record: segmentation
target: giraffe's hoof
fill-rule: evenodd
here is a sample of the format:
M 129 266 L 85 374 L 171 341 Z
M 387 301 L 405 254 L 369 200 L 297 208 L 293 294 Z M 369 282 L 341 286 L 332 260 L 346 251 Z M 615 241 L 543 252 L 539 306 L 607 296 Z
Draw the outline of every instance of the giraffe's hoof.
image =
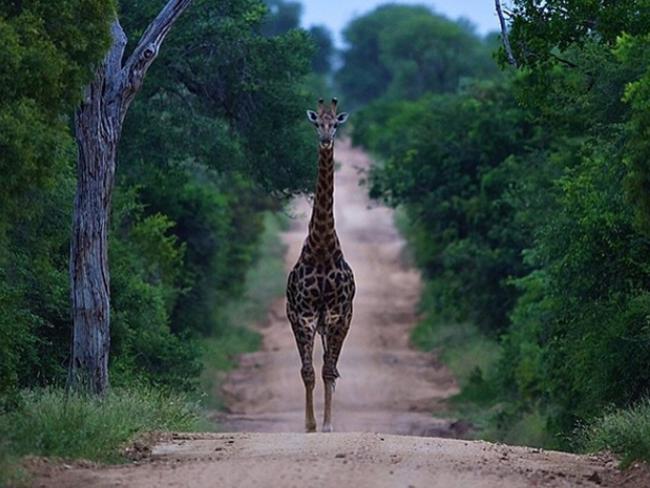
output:
M 305 429 L 306 433 L 312 433 L 316 432 L 316 423 L 308 423 L 307 425 L 306 423 Z
M 333 432 L 333 428 L 331 424 L 324 424 L 322 427 L 322 432 L 327 433 Z

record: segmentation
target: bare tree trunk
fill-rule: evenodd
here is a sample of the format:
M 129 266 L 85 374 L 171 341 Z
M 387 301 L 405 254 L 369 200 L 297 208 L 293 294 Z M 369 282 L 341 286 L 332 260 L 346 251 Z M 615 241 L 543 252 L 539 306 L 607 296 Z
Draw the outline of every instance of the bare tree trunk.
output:
M 78 149 L 77 172 L 78 180 L 75 200 L 73 228 L 71 243 L 70 266 L 71 289 L 72 293 L 73 331 L 72 355 L 69 380 L 72 386 L 79 390 L 102 394 L 108 386 L 108 357 L 110 342 L 110 283 L 107 257 L 109 216 L 115 171 L 116 147 L 120 132 L 110 125 L 111 119 L 106 112 L 100 96 L 105 80 L 104 67 L 98 70 L 97 77 L 86 90 L 86 98 L 74 117 Z
M 115 176 L 117 148 L 125 115 L 131 102 L 141 87 L 147 70 L 158 54 L 160 46 L 173 24 L 189 5 L 192 0 L 170 0 L 148 27 L 131 56 L 122 64 L 127 39 L 117 17 L 113 22 L 112 29 L 113 43 L 102 64 L 97 70 L 95 79 L 85 90 L 83 102 L 75 114 L 75 128 L 78 147 L 77 182 L 71 243 L 70 266 L 73 330 L 68 386 L 76 390 L 101 395 L 108 389 L 108 363 L 110 343 L 110 281 L 108 265 L 108 232 L 112 194 Z
M 502 9 L 500 0 L 495 0 L 495 7 L 497 15 L 499 20 L 502 38 L 502 42 L 504 47 L 509 64 L 515 67 L 518 65 L 513 53 L 509 40 L 509 36 L 507 26 Z

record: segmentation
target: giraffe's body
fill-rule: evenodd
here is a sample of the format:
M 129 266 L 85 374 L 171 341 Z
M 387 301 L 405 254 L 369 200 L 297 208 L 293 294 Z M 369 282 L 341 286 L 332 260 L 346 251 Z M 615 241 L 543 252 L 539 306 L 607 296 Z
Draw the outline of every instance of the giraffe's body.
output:
M 302 364 L 301 373 L 306 391 L 305 421 L 306 431 L 315 431 L 316 425 L 313 408 L 313 390 L 315 383 L 315 374 L 312 362 L 313 345 L 316 332 L 321 335 L 324 352 L 322 376 L 325 386 L 325 406 L 323 431 L 331 431 L 331 406 L 335 380 L 339 375 L 337 369 L 338 358 L 352 318 L 352 303 L 355 291 L 355 285 L 352 270 L 344 259 L 339 240 L 334 227 L 333 200 L 334 172 L 333 137 L 339 124 L 346 120 L 347 114 L 336 115 L 336 103 L 334 100 L 331 111 L 324 109 L 321 101 L 319 113 L 309 112 L 310 121 L 316 125 L 320 134 L 318 181 L 308 235 L 303 246 L 301 254 L 288 279 L 287 290 L 287 313 L 297 344 Z

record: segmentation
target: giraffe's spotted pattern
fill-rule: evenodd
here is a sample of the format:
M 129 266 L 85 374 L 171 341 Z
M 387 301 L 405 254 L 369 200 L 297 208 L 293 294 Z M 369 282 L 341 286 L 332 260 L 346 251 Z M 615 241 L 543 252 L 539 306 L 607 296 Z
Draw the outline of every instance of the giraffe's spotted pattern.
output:
M 287 286 L 287 315 L 295 337 L 302 364 L 301 373 L 306 391 L 306 427 L 309 432 L 315 430 L 312 394 L 315 382 L 315 374 L 312 362 L 313 345 L 316 333 L 321 335 L 324 348 L 322 377 L 325 384 L 325 409 L 323 430 L 331 430 L 331 397 L 335 381 L 339 376 L 337 365 L 343 343 L 349 329 L 352 316 L 355 287 L 353 272 L 344 258 L 334 226 L 333 207 L 334 162 L 332 139 L 323 144 L 319 131 L 319 173 L 315 199 L 308 235 L 297 263 L 289 274 Z M 332 126 L 337 117 L 334 102 L 331 110 L 324 110 L 321 104 L 317 122 L 310 118 L 315 125 Z

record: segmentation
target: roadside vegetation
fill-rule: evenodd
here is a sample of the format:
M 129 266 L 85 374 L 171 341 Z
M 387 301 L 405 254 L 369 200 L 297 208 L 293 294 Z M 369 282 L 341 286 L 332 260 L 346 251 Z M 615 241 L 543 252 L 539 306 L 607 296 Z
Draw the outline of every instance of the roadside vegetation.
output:
M 304 109 L 320 95 L 311 91 L 325 86 L 334 44 L 325 28 L 300 29 L 300 5 L 279 0 L 194 1 L 170 33 L 127 116 L 120 144 L 109 241 L 111 308 L 110 393 L 103 400 L 65 394 L 71 332 L 68 260 L 75 184 L 75 146 L 71 120 L 82 93 L 110 42 L 109 26 L 116 6 L 125 31 L 132 36 L 127 52 L 162 5 L 158 0 L 109 2 L 90 0 L 12 2 L 0 7 L 0 40 L 4 46 L 0 66 L 0 174 L 0 435 L 0 481 L 21 456 L 29 454 L 114 462 L 122 459 L 120 448 L 141 432 L 153 430 L 195 430 L 201 423 L 201 408 L 217 405 L 215 377 L 233 365 L 235 355 L 259 347 L 259 337 L 246 327 L 260 318 L 284 280 L 278 234 L 283 218 L 277 217 L 290 197 L 311 187 L 315 173 L 309 127 L 304 123 Z
M 353 141 L 369 149 L 378 161 L 369 178 L 370 194 L 402 209 L 408 219 L 404 231 L 426 284 L 421 303 L 423 319 L 412 335 L 417 346 L 438 350 L 460 380 L 462 390 L 453 407 L 474 420 L 480 437 L 512 443 L 572 450 L 613 450 L 628 463 L 635 459 L 650 460 L 647 413 L 650 382 L 650 299 L 650 215 L 648 202 L 650 74 L 648 2 L 641 0 L 627 0 L 615 3 L 513 0 L 510 38 L 518 68 L 509 66 L 494 34 L 481 38 L 464 21 L 452 22 L 420 7 L 387 5 L 353 21 L 344 33 L 350 46 L 343 54 L 344 63 L 337 78 L 347 96 L 364 108 L 355 118 Z
M 127 459 L 125 449 L 134 437 L 145 432 L 193 431 L 209 429 L 209 424 L 204 418 L 198 404 L 191 403 L 185 395 L 167 392 L 144 385 L 127 389 L 115 388 L 103 399 L 66 393 L 63 389 L 53 388 L 37 389 L 22 392 L 18 399 L 20 407 L 0 417 L 0 434 L 3 440 L 1 462 L 5 482 L 15 482 L 26 477 L 17 464 L 18 459 L 25 455 L 107 462 L 121 462 Z
M 287 218 L 281 213 L 269 213 L 265 215 L 264 230 L 260 238 L 259 253 L 256 260 L 247 272 L 244 283 L 244 291 L 241 297 L 231 301 L 225 306 L 219 329 L 210 337 L 203 341 L 203 370 L 201 376 L 201 390 L 206 395 L 207 405 L 213 408 L 221 408 L 223 404 L 220 394 L 220 383 L 225 373 L 236 366 L 236 355 L 259 349 L 261 339 L 260 334 L 250 328 L 250 324 L 261 323 L 266 317 L 274 301 L 284 296 L 286 281 L 284 265 L 285 244 L 277 237 L 287 224 Z
M 34 0 L 0 5 L 0 265 L 0 484 L 8 481 L 21 457 L 29 454 L 119 462 L 123 445 L 144 431 L 205 429 L 200 408 L 219 406 L 218 381 L 236 354 L 258 348 L 260 338 L 245 326 L 259 319 L 284 286 L 278 214 L 291 196 L 311 188 L 315 174 L 311 132 L 303 113 L 334 82 L 346 107 L 356 109 L 352 137 L 379 160 L 367 179 L 371 195 L 401 209 L 403 230 L 426 283 L 421 302 L 422 321 L 413 333 L 413 342 L 424 349 L 438 349 L 463 386 L 453 408 L 474 420 L 481 438 L 570 450 L 612 450 L 626 463 L 650 459 L 650 111 L 650 7 L 648 0 L 511 2 L 510 38 L 517 67 L 508 65 L 497 34 L 480 36 L 466 20 L 451 21 L 423 6 L 385 5 L 352 21 L 344 31 L 346 47 L 340 54 L 340 69 L 333 73 L 334 44 L 324 26 L 300 29 L 301 4 L 283 0 L 196 0 L 174 27 L 127 116 L 120 145 L 109 240 L 111 307 L 110 393 L 103 400 L 65 393 L 71 338 L 69 255 L 75 181 L 75 144 L 71 121 L 82 93 L 110 43 L 110 24 L 116 8 L 131 39 L 127 53 L 160 7 L 158 0 Z
M 629 408 L 616 410 L 606 413 L 581 431 L 585 448 L 591 451 L 609 451 L 621 456 L 623 468 L 637 460 L 650 460 L 650 444 L 648 440 L 650 435 L 650 401 L 646 398 L 637 404 Z

